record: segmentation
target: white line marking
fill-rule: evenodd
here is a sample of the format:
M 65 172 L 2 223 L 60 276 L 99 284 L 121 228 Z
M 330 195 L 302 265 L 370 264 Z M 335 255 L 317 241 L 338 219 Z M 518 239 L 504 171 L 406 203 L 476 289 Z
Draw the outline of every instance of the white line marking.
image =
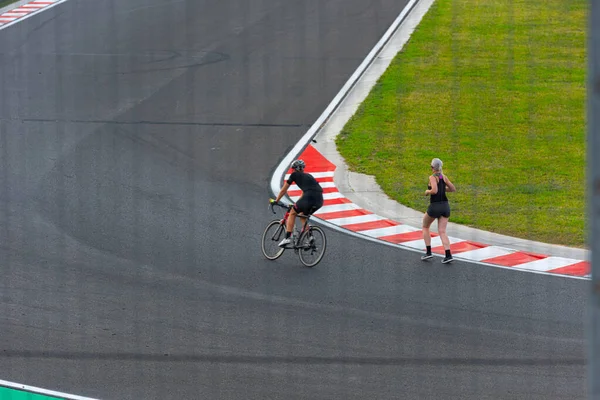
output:
M 6 381 L 0 380 L 0 386 L 12 389 L 14 389 L 45 395 L 71 400 L 99 400 L 96 399 L 63 393 L 35 387 Z
M 408 225 L 397 225 L 395 226 L 366 230 L 360 233 L 372 237 L 380 237 L 417 231 L 421 230 Z
M 383 217 L 373 214 L 368 214 L 366 215 L 354 216 L 350 217 L 331 219 L 327 220 L 331 223 L 339 226 L 360 223 L 369 222 L 387 219 L 388 218 Z

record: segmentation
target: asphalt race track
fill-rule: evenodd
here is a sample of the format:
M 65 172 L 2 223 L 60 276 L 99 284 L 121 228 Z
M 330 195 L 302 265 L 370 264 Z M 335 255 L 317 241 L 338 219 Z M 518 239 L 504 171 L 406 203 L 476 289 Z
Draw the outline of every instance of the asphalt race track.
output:
M 502 270 L 463 263 L 422 263 L 416 255 L 328 230 L 329 246 L 324 260 L 314 269 L 303 268 L 296 255 L 286 254 L 276 262 L 265 261 L 258 247 L 263 228 L 272 217 L 268 210 L 268 181 L 276 165 L 316 119 L 404 7 L 404 1 L 382 0 L 178 0 L 72 0 L 0 31 L 0 379 L 103 399 L 566 399 L 585 398 L 585 281 Z

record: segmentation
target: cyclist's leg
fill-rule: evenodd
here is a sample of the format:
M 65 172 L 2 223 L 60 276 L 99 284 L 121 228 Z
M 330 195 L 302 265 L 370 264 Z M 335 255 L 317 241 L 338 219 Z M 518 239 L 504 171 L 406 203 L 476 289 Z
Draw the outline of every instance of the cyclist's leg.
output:
M 320 196 L 312 195 L 306 198 L 307 202 L 303 205 L 302 214 L 307 216 L 306 218 L 302 218 L 303 220 L 303 226 L 302 230 L 306 229 L 308 222 L 308 216 L 312 216 L 316 211 L 322 207 L 323 203 L 322 195 Z
M 312 206 L 313 200 L 309 194 L 305 194 L 299 199 L 295 205 L 296 215 L 298 217 L 300 217 L 301 223 L 301 230 L 303 231 L 306 227 L 308 219 L 306 217 L 309 213 Z
M 299 198 L 297 202 L 292 207 L 290 211 L 290 215 L 288 218 L 286 226 L 286 230 L 290 233 L 294 231 L 294 226 L 296 222 L 296 218 L 299 214 L 306 213 L 305 210 L 307 205 L 311 201 L 304 195 Z
M 295 205 L 291 208 L 290 213 L 286 222 L 286 232 L 289 233 L 293 232 L 294 227 L 297 214 L 296 207 L 297 204 L 293 204 Z
M 280 247 L 283 247 L 291 243 L 291 235 L 293 231 L 295 223 L 296 218 L 298 213 L 298 204 L 302 202 L 302 198 L 300 198 L 297 203 L 292 206 L 289 213 L 288 218 L 286 222 L 286 233 L 285 237 L 279 244 Z

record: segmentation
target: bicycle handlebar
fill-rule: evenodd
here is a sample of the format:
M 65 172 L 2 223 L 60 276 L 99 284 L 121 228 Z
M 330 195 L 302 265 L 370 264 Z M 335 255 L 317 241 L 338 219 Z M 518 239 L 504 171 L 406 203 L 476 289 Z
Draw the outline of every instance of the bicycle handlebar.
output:
M 294 205 L 286 205 L 282 203 L 278 202 L 276 203 L 271 203 L 270 202 L 269 207 L 273 214 L 277 214 L 276 213 L 273 207 L 274 206 L 276 205 L 289 211 L 292 207 Z M 310 217 L 310 215 L 297 215 L 297 217 L 302 219 L 306 219 Z
M 282 208 L 284 208 L 288 209 L 292 206 L 287 206 L 279 202 L 275 203 L 274 201 L 274 203 L 270 203 L 270 205 L 269 206 L 273 214 L 276 214 L 276 212 L 273 207 L 276 205 Z

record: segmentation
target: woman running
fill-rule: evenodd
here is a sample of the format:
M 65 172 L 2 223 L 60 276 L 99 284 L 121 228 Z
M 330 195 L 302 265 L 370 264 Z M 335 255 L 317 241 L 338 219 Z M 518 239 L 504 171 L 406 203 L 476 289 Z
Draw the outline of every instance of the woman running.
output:
M 423 236 L 426 247 L 426 253 L 420 259 L 425 260 L 432 258 L 431 247 L 431 240 L 430 227 L 434 220 L 438 220 L 438 232 L 445 250 L 445 257 L 441 263 L 450 263 L 453 259 L 450 249 L 450 243 L 446 231 L 447 224 L 450 216 L 450 208 L 446 192 L 455 192 L 456 188 L 448 178 L 442 174 L 442 161 L 438 158 L 434 158 L 431 162 L 431 168 L 434 172 L 429 178 L 428 190 L 425 191 L 425 195 L 430 197 L 430 203 L 423 219 Z

